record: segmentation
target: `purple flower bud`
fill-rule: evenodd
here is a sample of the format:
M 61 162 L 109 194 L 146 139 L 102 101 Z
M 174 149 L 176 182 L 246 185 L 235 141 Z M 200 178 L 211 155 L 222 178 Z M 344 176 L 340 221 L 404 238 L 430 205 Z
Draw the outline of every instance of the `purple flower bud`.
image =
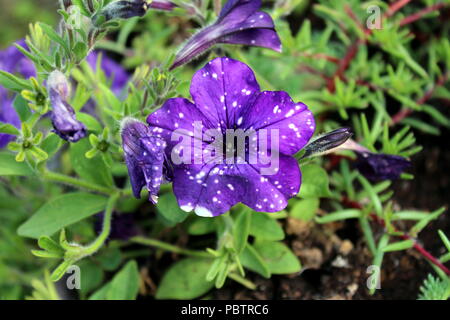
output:
M 312 142 L 305 147 L 305 152 L 302 158 L 310 157 L 314 155 L 318 155 L 327 153 L 331 152 L 336 148 L 340 146 L 346 142 L 353 134 L 350 128 L 343 127 L 345 128 L 340 128 L 320 136 Z
M 122 123 L 122 140 L 125 158 L 133 192 L 136 198 L 140 198 L 140 194 L 143 187 L 146 186 L 149 193 L 149 200 L 153 203 L 157 203 L 160 186 L 163 181 L 164 162 L 165 158 L 164 151 L 166 147 L 166 143 L 157 137 L 151 135 L 148 126 L 132 118 L 125 118 Z
M 52 108 L 51 118 L 54 129 L 53 131 L 63 139 L 70 142 L 76 142 L 85 137 L 86 135 L 86 128 L 84 124 L 76 120 L 75 112 L 71 106 L 66 101 L 69 95 L 69 86 L 66 78 L 60 71 L 54 70 L 49 76 L 47 83 L 49 93 L 50 101 Z
M 114 19 L 126 19 L 134 17 L 141 17 L 145 15 L 148 9 L 148 5 L 146 1 L 142 0 L 136 0 L 132 1 L 115 1 L 110 3 L 103 8 L 100 12 L 93 17 L 93 21 L 96 26 L 99 21 L 100 17 L 104 16 L 104 21 L 108 21 Z
M 182 48 L 178 53 L 171 68 L 172 69 L 187 63 L 197 56 L 203 53 L 215 44 L 219 43 L 247 45 L 265 47 L 276 51 L 281 52 L 281 42 L 276 32 L 272 18 L 266 13 L 259 10 L 261 6 L 261 0 L 229 0 L 223 8 L 216 22 L 212 25 L 205 28 L 191 38 Z
M 404 171 L 411 166 L 410 161 L 403 157 L 395 155 L 383 154 L 377 154 L 369 152 L 360 152 L 356 151 L 357 157 L 356 168 L 367 178 L 372 181 L 390 180 L 394 180 L 399 178 Z

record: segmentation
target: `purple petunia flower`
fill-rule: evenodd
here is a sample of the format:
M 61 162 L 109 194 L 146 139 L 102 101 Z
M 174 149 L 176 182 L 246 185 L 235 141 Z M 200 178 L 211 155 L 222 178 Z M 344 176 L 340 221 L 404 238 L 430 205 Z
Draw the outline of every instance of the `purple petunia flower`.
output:
M 410 161 L 403 157 L 395 155 L 383 154 L 377 154 L 369 152 L 356 152 L 357 156 L 356 168 L 360 171 L 360 173 L 370 180 L 372 181 L 393 180 L 398 179 L 405 170 L 411 166 Z
M 165 158 L 164 153 L 166 143 L 158 137 L 152 135 L 148 127 L 139 121 L 132 118 L 125 118 L 122 123 L 122 129 L 121 133 L 124 152 L 133 192 L 136 198 L 140 198 L 140 194 L 143 187 L 146 186 L 149 193 L 149 199 L 152 203 L 156 204 L 158 200 L 158 194 L 160 186 L 163 181 L 164 165 Z
M 19 128 L 21 123 L 18 115 L 13 106 L 13 99 L 9 98 L 7 92 L 2 88 L 0 88 L 0 122 L 7 123 Z M 7 134 L 0 133 L 0 148 L 4 148 L 9 142 L 15 139 L 15 136 Z
M 0 52 L 0 70 L 2 70 L 11 73 L 18 73 L 23 77 L 27 79 L 31 77 L 36 76 L 36 71 L 32 62 L 25 56 L 14 46 L 11 46 L 6 49 Z M 26 49 L 28 49 L 24 39 L 18 41 L 15 43 Z
M 69 94 L 69 86 L 66 78 L 60 71 L 54 70 L 49 76 L 47 83 L 51 106 L 52 106 L 51 119 L 54 129 L 53 131 L 63 139 L 70 142 L 76 142 L 85 137 L 87 132 L 85 125 L 76 119 L 75 112 L 72 107 L 67 102 Z
M 26 57 L 14 46 L 11 46 L 0 52 L 0 70 L 2 70 L 11 73 L 17 73 L 21 75 L 25 78 L 29 78 L 36 75 L 34 66 L 30 60 Z M 13 97 L 9 96 L 7 90 L 0 86 L 0 122 L 11 124 L 17 128 L 20 128 L 21 123 L 18 115 L 13 106 Z M 14 136 L 7 134 L 0 133 L 0 148 L 4 148 L 10 141 L 14 140 Z M 24 40 L 20 40 L 16 43 L 27 49 L 26 44 Z
M 288 199 L 299 193 L 301 181 L 301 173 L 297 162 L 293 155 L 303 148 L 312 136 L 315 129 L 315 122 L 312 114 L 304 103 L 294 103 L 287 93 L 282 91 L 271 92 L 267 91 L 261 92 L 253 72 L 245 63 L 224 57 L 215 59 L 197 72 L 192 79 L 190 90 L 194 103 L 182 98 L 169 99 L 162 108 L 150 115 L 147 120 L 150 126 L 150 131 L 167 142 L 166 155 L 173 161 L 173 189 L 181 208 L 186 211 L 194 210 L 197 215 L 210 217 L 219 215 L 227 211 L 234 205 L 241 202 L 257 211 L 264 212 L 276 212 L 286 208 Z M 231 132 L 240 132 L 244 138 L 241 153 L 236 145 L 228 145 L 236 138 L 229 139 Z M 215 146 L 214 152 L 210 152 L 211 143 Z M 186 160 L 178 163 L 179 157 Z M 186 139 L 188 143 L 182 143 Z
M 269 14 L 259 11 L 261 4 L 261 0 L 229 0 L 223 8 L 216 22 L 212 25 L 205 28 L 191 38 L 182 48 L 177 55 L 171 69 L 178 67 L 190 61 L 197 56 L 204 52 L 217 43 L 257 46 L 268 48 L 276 51 L 281 52 L 281 42 L 275 30 L 273 21 Z

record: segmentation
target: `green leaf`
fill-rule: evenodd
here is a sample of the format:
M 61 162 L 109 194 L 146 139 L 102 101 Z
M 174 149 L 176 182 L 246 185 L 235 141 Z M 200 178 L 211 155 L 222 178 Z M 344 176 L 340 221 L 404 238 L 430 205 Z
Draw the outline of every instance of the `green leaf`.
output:
M 7 89 L 14 91 L 19 92 L 26 89 L 31 90 L 33 89 L 28 81 L 17 77 L 12 74 L 2 70 L 0 70 L 0 85 L 1 85 Z
M 0 153 L 0 176 L 29 176 L 33 175 L 33 172 L 26 162 L 16 162 L 14 155 L 7 153 Z
M 182 222 L 186 219 L 188 215 L 185 211 L 181 210 L 173 193 L 166 193 L 159 198 L 157 206 L 158 211 L 165 219 L 174 224 Z
M 138 294 L 139 290 L 139 281 L 140 277 L 138 267 L 136 261 L 130 261 L 116 274 L 111 282 L 108 290 L 106 293 L 106 300 L 135 300 Z
M 408 249 L 414 246 L 414 241 L 412 240 L 403 240 L 405 241 L 400 241 L 389 244 L 382 248 L 382 251 L 385 252 L 399 251 Z
M 251 216 L 250 234 L 255 237 L 259 239 L 270 240 L 275 241 L 284 239 L 284 232 L 282 228 L 275 219 L 272 218 L 268 215 L 264 213 L 258 213 L 254 212 Z
M 217 227 L 215 220 L 207 217 L 194 216 L 187 228 L 189 235 L 195 235 L 193 236 L 203 235 L 215 232 Z
M 243 266 L 248 269 L 255 272 L 268 279 L 270 278 L 271 274 L 269 268 L 267 264 L 260 255 L 253 247 L 252 245 L 248 244 L 240 255 L 239 258 Z
M 326 171 L 317 164 L 308 164 L 301 167 L 302 176 L 302 182 L 300 191 L 299 196 L 303 198 L 311 198 L 326 197 L 330 197 L 331 195 L 329 188 L 329 179 Z
M 94 293 L 90 296 L 89 300 L 133 300 L 137 297 L 139 290 L 139 280 L 140 278 L 137 264 L 134 260 L 129 262 L 116 274 L 112 280 Z
M 301 265 L 298 259 L 286 245 L 280 242 L 260 241 L 262 242 L 257 242 L 254 246 L 255 250 L 259 253 L 262 258 L 267 265 L 269 269 L 272 274 L 289 274 L 299 272 L 301 269 Z
M 102 250 L 102 252 L 96 255 L 96 258 L 100 264 L 103 269 L 109 271 L 113 271 L 117 269 L 120 265 L 122 261 L 122 253 L 119 248 L 107 248 L 106 250 Z
M 91 147 L 88 139 L 83 139 L 78 142 L 70 145 L 70 156 L 72 165 L 77 174 L 82 178 L 88 181 L 99 185 L 110 186 L 114 185 L 112 174 L 110 170 L 100 156 L 92 159 L 87 159 L 84 154 L 91 149 Z
M 51 252 L 63 254 L 64 252 L 63 248 L 56 242 L 54 240 L 47 236 L 43 236 L 39 238 L 38 243 L 39 247 L 49 252 Z
M 238 254 L 242 252 L 245 247 L 246 246 L 250 229 L 251 216 L 252 210 L 248 208 L 243 208 L 239 213 L 235 221 L 234 226 L 233 232 L 234 246 L 235 249 Z
M 206 276 L 213 260 L 209 259 L 195 258 L 187 258 L 175 263 L 165 274 L 162 279 L 156 294 L 156 299 L 193 299 L 201 296 L 208 292 L 214 286 L 214 282 L 210 281 L 206 281 Z
M 53 133 L 50 133 L 42 142 L 40 146 L 48 155 L 50 159 L 59 149 L 63 143 L 63 140 L 57 135 Z
M 80 284 L 81 288 L 80 289 L 83 294 L 87 294 L 97 287 L 101 284 L 104 276 L 103 270 L 95 262 L 84 260 L 79 263 L 80 270 L 82 275 L 80 279 L 81 283 Z
M 70 55 L 71 52 L 70 51 L 69 47 L 66 42 L 53 28 L 48 25 L 43 23 L 39 23 L 39 24 L 49 38 L 53 41 L 59 44 L 65 51 L 66 55 Z
M 313 219 L 319 206 L 319 199 L 317 198 L 310 198 L 308 199 L 296 200 L 290 211 L 290 216 L 297 219 L 305 221 L 309 221 Z
M 96 119 L 92 116 L 86 113 L 78 112 L 76 115 L 77 120 L 78 120 L 84 124 L 89 131 L 96 132 L 98 133 L 102 131 L 102 127 L 98 121 L 97 119 Z
M 18 114 L 21 121 L 22 122 L 24 122 L 28 120 L 32 114 L 28 105 L 28 102 L 20 95 L 16 95 L 16 96 L 13 103 L 14 107 Z
M 65 227 L 73 224 L 103 210 L 106 206 L 107 198 L 102 196 L 81 192 L 75 192 L 58 196 L 52 199 L 45 204 L 29 219 L 19 227 L 18 234 L 25 237 L 38 238 L 45 235 L 50 236 L 59 230 Z
M 315 221 L 320 224 L 328 223 L 336 221 L 349 219 L 354 218 L 358 218 L 362 217 L 362 211 L 357 209 L 343 209 L 345 210 L 341 210 L 330 213 L 324 216 L 318 217 L 315 218 Z
M 0 121 L 0 133 L 3 133 L 13 135 L 19 135 L 20 133 L 20 131 L 14 126 L 8 123 L 1 123 Z

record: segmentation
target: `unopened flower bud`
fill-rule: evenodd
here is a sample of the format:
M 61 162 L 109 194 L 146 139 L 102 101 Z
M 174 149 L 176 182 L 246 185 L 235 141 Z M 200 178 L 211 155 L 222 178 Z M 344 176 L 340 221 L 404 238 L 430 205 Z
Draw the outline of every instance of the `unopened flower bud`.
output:
M 337 148 L 346 142 L 353 134 L 350 128 L 343 128 L 337 129 L 325 134 L 320 136 L 312 142 L 305 147 L 305 152 L 302 158 L 305 158 L 313 156 L 321 155 L 332 152 Z

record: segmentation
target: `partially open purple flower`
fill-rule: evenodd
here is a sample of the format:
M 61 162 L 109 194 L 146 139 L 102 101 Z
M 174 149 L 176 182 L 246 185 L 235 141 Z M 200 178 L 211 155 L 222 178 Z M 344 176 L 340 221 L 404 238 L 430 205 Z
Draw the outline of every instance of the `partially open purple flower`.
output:
M 369 152 L 356 152 L 357 156 L 357 160 L 356 165 L 357 169 L 367 178 L 372 181 L 393 180 L 398 179 L 405 170 L 411 166 L 410 161 L 403 157 L 395 155 L 383 154 L 377 154 Z
M 149 193 L 149 200 L 153 203 L 157 203 L 160 186 L 163 181 L 164 159 L 165 161 L 164 151 L 166 144 L 163 140 L 151 134 L 148 126 L 132 118 L 125 118 L 122 123 L 122 141 L 127 167 L 131 182 L 133 192 L 136 198 L 140 198 L 140 194 L 143 187 L 146 186 Z
M 184 64 L 206 51 L 215 44 L 219 43 L 258 46 L 267 48 L 281 52 L 281 42 L 275 30 L 273 21 L 269 14 L 259 11 L 261 4 L 261 0 L 229 0 L 223 8 L 216 22 L 212 25 L 205 28 L 191 38 L 182 48 L 178 53 L 171 68 L 175 68 Z
M 162 107 L 147 118 L 152 133 L 164 139 L 167 143 L 166 155 L 172 160 L 174 168 L 173 181 L 173 189 L 181 208 L 186 211 L 192 211 L 201 216 L 216 216 L 226 212 L 239 201 L 259 212 L 276 212 L 286 208 L 288 199 L 299 193 L 301 181 L 301 173 L 297 162 L 293 155 L 306 145 L 315 130 L 315 122 L 312 114 L 304 103 L 294 103 L 287 93 L 283 91 L 272 92 L 268 91 L 261 92 L 252 70 L 242 62 L 224 57 L 215 59 L 197 72 L 192 79 L 190 90 L 194 103 L 182 98 L 169 99 Z M 238 147 L 229 144 L 236 137 L 228 138 L 234 132 L 239 132 L 244 139 L 241 156 Z M 211 143 L 217 147 L 214 152 L 210 152 Z M 179 141 L 188 140 L 187 145 Z M 185 159 L 180 163 L 178 157 Z
M 85 137 L 87 132 L 84 124 L 76 120 L 75 111 L 67 102 L 69 91 L 68 83 L 66 78 L 60 71 L 54 70 L 49 76 L 47 83 L 51 106 L 52 106 L 51 118 L 54 129 L 53 131 L 63 139 L 70 142 L 76 142 Z

